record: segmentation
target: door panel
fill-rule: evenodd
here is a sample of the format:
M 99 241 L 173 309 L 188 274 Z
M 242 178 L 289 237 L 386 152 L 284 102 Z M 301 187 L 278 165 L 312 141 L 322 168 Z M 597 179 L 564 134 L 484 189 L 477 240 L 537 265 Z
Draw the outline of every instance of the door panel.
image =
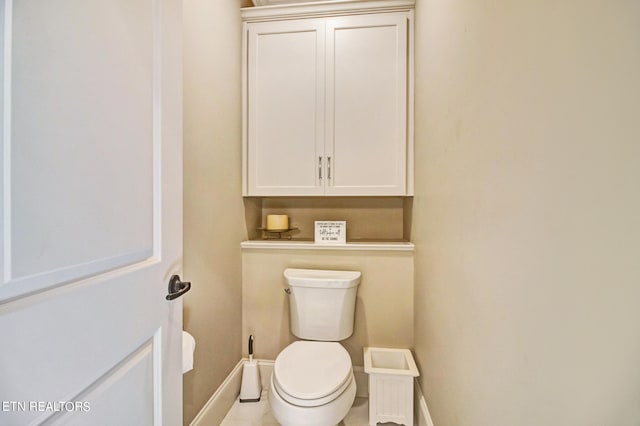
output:
M 5 187 L 7 191 L 5 210 L 5 285 L 33 290 L 145 259 L 153 255 L 153 153 L 160 148 L 153 137 L 153 9 L 144 1 L 116 2 L 101 2 L 96 6 L 89 2 L 43 3 L 36 7 L 30 2 L 15 2 L 13 6 L 11 74 L 11 134 L 5 140 Z M 81 245 L 68 236 L 82 235 L 88 243 Z
M 180 2 L 173 0 L 119 0 L 104 2 L 65 0 L 55 2 L 9 1 L 3 3 L 2 38 L 3 60 L 2 125 L 2 266 L 0 286 L 0 327 L 3 331 L 3 348 L 0 352 L 0 400 L 17 402 L 11 409 L 0 411 L 0 424 L 125 424 L 132 419 L 139 425 L 179 424 L 182 420 L 181 355 L 182 301 L 165 301 L 169 277 L 181 268 L 182 237 L 181 76 Z
M 136 424 L 153 424 L 154 409 L 151 394 L 145 392 L 133 399 L 127 390 L 132 388 L 145 389 L 153 386 L 153 347 L 152 342 L 148 342 L 119 365 L 103 379 L 92 385 L 90 389 L 82 398 L 92 400 L 91 409 L 97 417 L 108 418 L 111 425 L 126 425 L 131 423 L 131 418 L 136 419 Z M 45 424 L 71 426 L 86 426 L 86 419 L 81 410 L 68 414 L 54 416 Z
M 331 195 L 402 195 L 406 194 L 407 106 L 407 18 L 405 14 L 382 14 L 345 17 L 329 19 L 327 25 L 327 111 L 326 130 L 328 151 L 327 156 L 331 158 L 331 176 L 325 193 Z
M 248 195 L 320 195 L 323 190 L 318 168 L 320 159 L 323 155 L 324 73 L 324 24 L 317 19 L 274 23 L 253 23 L 248 26 L 248 106 L 249 125 L 248 130 Z

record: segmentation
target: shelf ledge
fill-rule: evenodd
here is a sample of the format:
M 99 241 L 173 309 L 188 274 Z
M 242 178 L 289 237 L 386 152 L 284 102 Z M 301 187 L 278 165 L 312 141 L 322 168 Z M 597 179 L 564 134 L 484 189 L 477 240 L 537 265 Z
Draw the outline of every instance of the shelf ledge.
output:
M 288 240 L 284 241 L 276 240 L 249 240 L 241 243 L 241 249 L 258 249 L 289 250 L 341 250 L 364 251 L 414 251 L 414 244 L 410 242 L 348 242 L 345 244 L 337 244 L 333 245 L 323 244 L 316 244 L 311 241 L 292 241 Z

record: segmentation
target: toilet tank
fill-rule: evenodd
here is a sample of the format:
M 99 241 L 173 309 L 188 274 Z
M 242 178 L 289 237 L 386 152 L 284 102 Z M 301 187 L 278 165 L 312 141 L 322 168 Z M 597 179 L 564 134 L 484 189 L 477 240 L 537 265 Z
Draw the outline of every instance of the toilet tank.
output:
M 353 333 L 356 293 L 361 277 L 361 273 L 357 271 L 346 271 L 295 269 L 285 269 L 284 274 L 290 289 L 290 296 L 289 300 L 291 332 L 299 338 L 308 340 L 327 341 L 338 341 L 346 339 Z

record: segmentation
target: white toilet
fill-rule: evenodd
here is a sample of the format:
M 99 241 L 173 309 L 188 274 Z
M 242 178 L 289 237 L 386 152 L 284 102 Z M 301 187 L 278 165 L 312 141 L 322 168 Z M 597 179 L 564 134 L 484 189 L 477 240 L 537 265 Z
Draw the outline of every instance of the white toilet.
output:
M 345 418 L 355 399 L 356 386 L 349 354 L 338 342 L 349 337 L 353 332 L 356 292 L 361 276 L 361 272 L 297 269 L 285 269 L 284 274 L 288 284 L 291 330 L 294 335 L 305 340 L 292 343 L 279 353 L 276 359 L 270 386 L 269 401 L 275 418 L 282 426 L 333 426 Z

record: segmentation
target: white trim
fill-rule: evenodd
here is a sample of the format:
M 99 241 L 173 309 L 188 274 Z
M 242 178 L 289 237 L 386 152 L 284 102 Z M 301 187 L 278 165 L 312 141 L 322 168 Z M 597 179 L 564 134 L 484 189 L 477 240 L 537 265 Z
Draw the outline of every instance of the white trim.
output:
M 153 372 L 153 394 L 154 426 L 162 426 L 163 422 L 163 388 L 164 384 L 163 377 L 163 361 L 162 326 L 156 330 L 152 339 Z
M 162 146 L 162 112 L 163 108 L 162 99 L 162 52 L 163 48 L 162 39 L 163 34 L 161 0 L 152 0 L 153 38 L 152 50 L 152 98 L 153 102 L 152 111 L 152 136 L 153 200 L 152 215 L 153 237 L 151 252 L 154 259 L 161 263 L 162 251 L 162 158 L 161 154 Z M 163 365 L 163 351 L 165 344 L 170 342 L 162 342 L 163 330 L 161 326 L 154 334 L 153 343 L 153 367 L 154 383 L 153 390 L 154 426 L 162 426 L 164 422 L 164 409 L 170 406 L 176 406 L 163 401 L 165 393 L 165 384 L 163 371 L 166 366 Z
M 11 107 L 12 103 L 12 28 L 13 0 L 6 0 L 4 8 L 3 37 L 4 43 L 2 47 L 3 53 L 3 64 L 2 68 L 3 78 L 3 99 L 2 112 L 3 116 L 2 151 L 3 156 L 2 165 L 3 169 L 2 222 L 3 233 L 2 237 L 3 241 L 3 277 L 2 282 L 7 282 L 11 280 L 12 276 L 12 260 L 11 255 L 12 251 L 11 234 L 11 155 L 12 113 Z
M 90 261 L 30 275 L 16 278 L 8 282 L 0 283 L 0 305 L 20 297 L 25 297 L 32 294 L 66 286 L 85 278 L 98 276 L 121 269 L 136 265 L 146 266 L 150 263 L 155 263 L 160 260 L 153 257 L 153 249 L 143 249 L 105 258 Z
M 153 67 L 152 80 L 153 105 L 152 114 L 153 118 L 152 127 L 153 167 L 153 256 L 161 259 L 162 249 L 162 147 L 163 135 L 162 131 L 163 125 L 162 121 L 163 117 L 163 101 L 162 84 L 163 80 L 162 69 L 162 63 L 163 59 L 162 54 L 163 49 L 162 38 L 162 13 L 160 0 L 154 0 L 152 4 L 153 16 Z
M 415 99 L 414 95 L 415 87 L 415 67 L 414 60 L 415 56 L 414 49 L 415 38 L 414 19 L 414 10 L 409 10 L 407 56 L 408 60 L 407 69 L 408 73 L 407 90 L 407 131 L 406 135 L 407 139 L 407 167 L 406 171 L 407 175 L 406 192 L 407 196 L 414 196 L 414 166 L 415 160 L 414 149 L 414 113 Z
M 430 413 L 427 406 L 426 401 L 417 380 L 415 380 L 414 385 L 415 393 L 414 391 L 415 399 L 416 403 L 414 408 L 417 421 L 416 422 L 416 426 L 435 426 L 431 418 Z
M 245 241 L 241 243 L 241 249 L 264 249 L 277 250 L 281 249 L 290 250 L 320 250 L 375 251 L 405 251 L 414 252 L 414 244 L 410 242 L 348 242 L 343 245 L 324 245 L 316 244 L 311 241 L 272 240 L 253 240 L 251 241 Z
M 154 349 L 156 334 L 162 334 L 159 328 L 152 338 L 145 342 L 112 367 L 105 373 L 78 393 L 64 396 L 60 399 L 63 401 L 92 401 L 97 397 L 106 391 L 112 389 L 114 385 L 124 378 L 130 371 L 151 358 L 150 362 L 155 364 L 155 349 Z M 49 426 L 63 426 L 69 423 L 69 415 L 73 412 L 61 410 L 63 411 L 44 412 L 38 417 L 28 424 L 31 425 L 40 425 L 45 424 Z M 154 425 L 159 423 L 154 418 Z M 154 406 L 154 415 L 157 409 Z
M 248 33 L 249 29 L 247 23 L 243 21 L 242 28 L 242 109 L 242 191 L 242 196 L 248 196 L 248 142 L 248 88 Z
M 209 425 L 220 424 L 232 406 L 239 394 L 242 374 L 242 369 L 245 360 L 241 359 L 203 407 L 190 424 L 190 426 L 205 426 Z
M 267 6 L 242 8 L 241 13 L 242 19 L 247 22 L 280 19 L 293 19 L 323 16 L 332 16 L 359 13 L 393 12 L 402 11 L 407 11 L 414 8 L 415 4 L 415 0 L 395 0 L 369 1 L 347 0 L 335 1 L 335 0 L 292 5 L 287 4 Z

